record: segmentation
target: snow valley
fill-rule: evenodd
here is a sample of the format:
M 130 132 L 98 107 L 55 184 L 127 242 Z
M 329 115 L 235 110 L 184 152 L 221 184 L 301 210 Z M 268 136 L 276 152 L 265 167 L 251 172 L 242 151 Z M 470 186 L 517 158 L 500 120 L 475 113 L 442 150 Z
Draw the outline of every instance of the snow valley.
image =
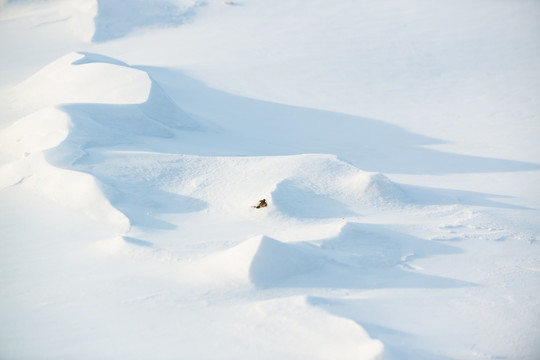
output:
M 540 184 L 539 26 L 540 5 L 533 1 L 407 1 L 243 1 L 123 0 L 39 1 L 4 1 L 0 6 L 0 46 L 2 50 L 0 90 L 0 283 L 0 354 L 2 358 L 124 359 L 536 359 L 540 354 L 536 339 L 540 336 Z M 268 206 L 255 208 L 262 198 Z

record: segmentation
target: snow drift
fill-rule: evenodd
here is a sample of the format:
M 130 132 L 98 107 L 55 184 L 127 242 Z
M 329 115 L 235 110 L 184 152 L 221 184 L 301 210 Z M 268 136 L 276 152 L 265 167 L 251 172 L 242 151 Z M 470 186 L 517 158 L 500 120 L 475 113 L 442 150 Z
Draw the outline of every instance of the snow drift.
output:
M 87 156 L 89 148 L 132 144 L 132 137 L 148 135 L 160 138 L 172 137 L 175 129 L 193 129 L 198 127 L 196 121 L 180 110 L 148 76 L 144 71 L 135 69 L 117 60 L 94 54 L 74 54 L 69 54 L 46 67 L 16 87 L 13 92 L 18 102 L 27 104 L 26 111 L 30 113 L 2 132 L 2 155 L 7 163 L 2 169 L 4 187 L 18 183 L 31 177 L 31 183 L 46 195 L 69 206 L 74 206 L 87 212 L 97 219 L 119 222 L 117 227 L 126 230 L 126 218 L 111 207 L 103 194 L 106 190 L 93 176 L 72 170 L 75 163 Z
M 199 211 L 208 206 L 214 211 L 239 216 L 249 216 L 250 202 L 266 196 L 273 206 L 269 213 L 301 219 L 357 216 L 363 207 L 394 206 L 407 200 L 405 194 L 383 175 L 364 172 L 330 155 L 308 155 L 265 157 L 206 157 L 170 154 L 166 151 L 181 151 L 183 147 L 182 138 L 186 132 L 197 132 L 214 136 L 216 131 L 195 116 L 181 109 L 147 73 L 117 60 L 100 55 L 87 53 L 78 54 L 72 53 L 52 63 L 16 87 L 14 92 L 18 100 L 29 105 L 27 111 L 31 113 L 3 132 L 4 153 L 15 162 L 4 168 L 6 186 L 17 183 L 31 174 L 39 175 L 41 171 L 36 166 L 25 173 L 34 158 L 48 159 L 50 169 L 59 168 L 58 175 L 74 170 L 90 175 L 98 180 L 97 185 L 117 209 L 122 209 L 135 225 L 149 225 L 144 214 L 150 202 L 158 203 L 163 211 L 173 213 Z M 66 181 L 47 181 L 58 186 L 58 190 L 46 191 L 49 195 L 69 188 Z M 128 151 L 135 148 L 147 149 L 147 153 Z M 163 201 L 166 196 L 172 197 L 169 206 Z M 52 198 L 73 198 L 55 194 Z M 138 179 L 137 174 L 144 174 L 143 178 Z M 313 172 L 322 175 L 314 178 Z M 91 212 L 99 213 L 102 209 Z
M 0 1 L 0 47 L 3 51 L 0 81 L 0 216 L 1 238 L 0 357 L 100 358 L 361 359 L 537 358 L 538 266 L 537 182 L 537 110 L 538 6 L 532 2 L 452 1 L 403 3 L 347 0 L 336 2 L 269 1 L 255 0 L 228 6 L 223 1 L 143 0 Z M 262 210 L 251 207 L 264 197 L 270 205 Z
M 266 287 L 278 284 L 287 279 L 316 269 L 321 259 L 321 255 L 314 252 L 308 245 L 286 244 L 265 236 L 257 236 L 243 242 L 235 247 L 213 254 L 197 262 L 195 268 L 200 272 L 199 276 L 203 276 L 208 281 L 222 282 L 229 281 L 246 284 L 250 283 L 258 287 Z

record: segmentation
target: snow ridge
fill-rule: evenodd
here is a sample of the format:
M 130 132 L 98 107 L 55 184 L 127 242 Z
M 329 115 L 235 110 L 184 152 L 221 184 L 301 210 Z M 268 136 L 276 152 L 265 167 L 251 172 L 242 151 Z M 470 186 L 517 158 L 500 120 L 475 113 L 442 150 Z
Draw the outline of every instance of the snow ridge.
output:
M 76 338 L 68 349 L 50 344 L 49 337 L 40 335 L 42 345 L 18 351 L 23 355 L 111 357 L 110 338 L 125 340 L 123 358 L 147 357 L 226 358 L 340 359 L 478 357 L 469 334 L 505 335 L 506 319 L 516 327 L 525 311 L 514 302 L 534 303 L 531 289 L 514 300 L 509 279 L 525 278 L 523 284 L 533 284 L 538 273 L 533 250 L 539 233 L 535 227 L 512 226 L 512 221 L 485 214 L 484 209 L 517 217 L 532 209 L 513 205 L 511 197 L 454 189 L 454 179 L 474 179 L 480 173 L 511 173 L 490 178 L 499 181 L 517 171 L 538 170 L 539 164 L 446 152 L 428 146 L 442 146 L 442 142 L 381 121 L 345 114 L 261 101 L 213 90 L 171 68 L 134 65 L 93 52 L 73 52 L 55 60 L 11 90 L 17 121 L 0 132 L 0 196 L 14 204 L 25 201 L 27 205 L 2 213 L 21 222 L 38 217 L 46 225 L 18 233 L 41 240 L 39 232 L 52 220 L 54 230 L 42 241 L 28 241 L 29 251 L 6 225 L 6 242 L 39 271 L 45 267 L 51 281 L 31 273 L 7 279 L 9 296 L 1 299 L 19 313 L 44 315 L 45 323 L 35 329 L 49 329 L 51 315 L 74 305 L 75 325 L 68 312 L 60 319 L 62 330 Z M 54 0 L 63 13 L 25 21 L 43 26 L 52 21 L 73 26 L 91 49 L 111 49 L 122 42 L 140 45 L 134 35 L 154 27 L 174 27 L 185 22 L 207 2 L 175 0 L 87 0 L 74 6 L 72 1 Z M 256 14 L 265 1 L 211 8 L 204 18 L 217 21 L 232 14 Z M 305 9 L 297 1 L 271 5 L 294 9 L 288 21 L 296 22 Z M 5 252 L 3 273 L 16 275 L 23 267 Z M 31 322 L 26 316 L 16 332 L 9 339 L 26 339 Z M 395 179 L 423 184 L 446 181 L 444 189 L 398 184 Z M 498 329 L 483 325 L 502 309 Z M 510 351 L 526 342 L 517 330 Z M 30 299 L 32 312 L 16 303 L 20 299 Z M 261 210 L 253 207 L 263 197 L 269 206 Z M 476 315 L 478 329 L 464 329 Z M 493 347 L 495 336 L 478 348 Z M 95 321 L 96 312 L 80 311 L 91 307 L 101 312 Z M 172 32 L 163 31 L 159 35 L 172 40 Z M 186 27 L 190 36 L 201 29 Z M 150 339 L 134 346 L 132 339 Z M 322 10 L 321 19 L 334 19 Z M 10 350 L 15 354 L 18 345 L 13 341 Z M 517 268 L 514 259 L 525 259 Z
M 0 169 L 2 189 L 17 185 L 47 198 L 68 209 L 84 213 L 101 225 L 112 229 L 111 237 L 90 247 L 103 255 L 141 257 L 152 263 L 169 262 L 181 255 L 178 246 L 164 240 L 152 242 L 138 238 L 137 234 L 175 229 L 176 225 L 166 219 L 175 214 L 207 214 L 197 218 L 200 222 L 234 218 L 253 223 L 267 222 L 273 226 L 289 222 L 309 223 L 322 219 L 333 221 L 342 217 L 355 218 L 366 208 L 398 205 L 407 200 L 398 187 L 381 174 L 364 172 L 332 155 L 306 154 L 283 156 L 233 157 L 205 156 L 181 154 L 183 137 L 191 133 L 213 133 L 223 130 L 181 109 L 145 71 L 108 57 L 91 53 L 71 53 L 50 64 L 17 86 L 13 91 L 20 102 L 27 104 L 28 114 L 0 133 L 4 165 Z M 206 248 L 195 262 L 180 262 L 178 270 L 198 280 L 198 284 L 221 282 L 227 286 L 266 288 L 286 286 L 311 286 L 301 276 L 315 272 L 328 279 L 349 266 L 326 253 L 325 249 L 309 243 L 286 243 L 264 234 L 218 249 Z M 352 352 L 371 358 L 382 351 L 382 343 L 371 339 L 356 323 L 357 339 L 364 345 L 352 347 Z M 251 202 L 265 196 L 271 207 L 258 212 L 251 207 Z M 299 307 L 304 314 L 315 310 L 304 300 Z M 350 322 L 333 318 L 341 329 L 351 327 Z
M 213 131 L 195 116 L 183 111 L 147 73 L 115 59 L 92 53 L 71 53 L 55 61 L 16 87 L 15 92 L 21 101 L 29 104 L 28 108 L 31 113 L 3 132 L 5 151 L 15 162 L 4 169 L 18 168 L 6 174 L 4 187 L 21 181 L 31 174 L 39 174 L 34 163 L 30 167 L 28 158 L 39 158 L 42 167 L 46 161 L 54 168 L 79 171 L 98 178 L 97 187 L 105 186 L 104 191 L 130 188 L 126 183 L 118 184 L 118 179 L 135 179 L 129 164 L 140 164 L 141 159 L 154 168 L 153 162 L 166 164 L 168 175 L 163 177 L 163 170 L 145 170 L 146 187 L 143 194 L 157 195 L 149 186 L 188 199 L 194 209 L 209 208 L 231 214 L 246 214 L 249 209 L 248 202 L 265 195 L 275 208 L 269 212 L 300 219 L 356 216 L 362 206 L 385 206 L 406 200 L 404 194 L 383 175 L 363 172 L 331 155 L 308 155 L 265 157 L 219 157 L 173 156 L 162 151 L 180 151 L 182 142 L 175 139 L 183 133 Z M 134 196 L 114 194 L 111 198 L 122 198 L 116 207 L 134 213 Z M 110 151 L 111 149 L 145 149 L 155 154 Z M 144 223 L 140 214 L 132 214 L 132 221 Z M 313 178 L 312 171 L 325 175 Z M 66 185 L 57 181 L 60 190 Z M 116 167 L 118 163 L 124 164 L 120 170 Z M 51 93 L 48 89 L 53 87 L 57 90 Z
M 148 76 L 144 71 L 135 69 L 121 62 L 100 55 L 85 53 L 71 53 L 47 66 L 15 88 L 14 93 L 20 102 L 28 105 L 26 111 L 30 113 L 2 132 L 2 152 L 7 164 L 1 168 L 3 175 L 2 188 L 19 183 L 31 177 L 34 188 L 40 188 L 48 196 L 66 205 L 82 208 L 96 219 L 109 220 L 116 223 L 116 228 L 126 231 L 129 227 L 126 217 L 111 206 L 103 193 L 102 184 L 89 174 L 75 170 L 73 165 L 85 157 L 89 148 L 132 143 L 132 137 L 147 135 L 163 138 L 173 137 L 173 129 L 195 129 L 199 126 L 196 121 L 180 110 Z

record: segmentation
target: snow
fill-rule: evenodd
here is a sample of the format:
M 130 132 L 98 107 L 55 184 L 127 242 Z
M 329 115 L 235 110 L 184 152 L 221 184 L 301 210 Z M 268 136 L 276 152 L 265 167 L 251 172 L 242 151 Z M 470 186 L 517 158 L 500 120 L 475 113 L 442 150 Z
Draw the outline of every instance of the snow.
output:
M 0 358 L 132 359 L 538 359 L 540 328 L 540 190 L 539 22 L 540 7 L 536 1 L 327 1 L 238 1 L 231 5 L 222 1 L 126 0 L 10 0 L 0 2 L 0 129 Z M 269 203 L 267 208 L 253 208 L 263 197 Z

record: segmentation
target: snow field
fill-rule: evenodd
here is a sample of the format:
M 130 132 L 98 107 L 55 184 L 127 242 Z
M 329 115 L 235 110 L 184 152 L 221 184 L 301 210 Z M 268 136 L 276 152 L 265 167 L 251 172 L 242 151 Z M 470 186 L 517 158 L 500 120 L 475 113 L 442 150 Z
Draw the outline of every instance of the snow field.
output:
M 312 200 L 307 206 L 327 206 L 323 219 L 357 215 L 347 207 L 363 202 L 370 207 L 387 188 L 399 193 L 384 176 L 361 171 L 329 155 L 305 155 L 281 157 L 204 157 L 151 152 L 119 151 L 114 149 L 123 146 L 130 137 L 137 137 L 143 146 L 156 150 L 163 147 L 162 142 L 181 129 L 192 131 L 206 131 L 198 126 L 195 130 L 169 121 L 159 114 L 176 115 L 190 125 L 195 124 L 170 99 L 143 71 L 132 69 L 119 61 L 91 54 L 70 54 L 48 66 L 16 88 L 15 95 L 24 103 L 35 97 L 34 106 L 27 109 L 30 113 L 2 132 L 5 188 L 17 185 L 31 193 L 46 198 L 63 207 L 86 214 L 102 228 L 112 232 L 109 238 L 88 247 L 90 253 L 134 259 L 160 264 L 181 275 L 175 280 L 200 288 L 204 277 L 217 287 L 245 286 L 268 287 L 314 269 L 313 259 L 326 259 L 311 245 L 290 245 L 262 236 L 250 239 L 233 248 L 203 257 L 195 262 L 178 262 L 178 248 L 130 237 L 130 232 L 168 229 L 159 214 L 200 212 L 207 209 L 205 216 L 240 217 L 247 221 L 262 222 L 261 217 L 273 216 L 277 225 L 296 211 L 289 195 L 300 194 L 294 201 Z M 283 354 L 323 359 L 330 356 L 319 350 L 313 351 L 309 345 L 314 337 L 323 336 L 325 331 L 335 334 L 344 333 L 328 351 L 334 354 L 339 347 L 339 358 L 373 357 L 382 351 L 381 342 L 370 339 L 360 326 L 319 312 L 307 304 L 293 300 L 272 300 L 267 304 L 286 303 L 266 310 L 266 303 L 251 304 L 241 312 L 257 313 L 265 319 L 264 326 L 253 335 L 253 326 L 259 327 L 256 315 L 243 320 L 251 335 L 250 346 L 237 347 L 238 339 L 233 338 L 221 345 L 231 359 L 264 348 L 269 352 L 262 358 L 274 358 L 276 343 Z M 250 204 L 261 195 L 267 196 L 274 208 L 266 213 L 257 214 Z M 90 106 L 105 99 L 135 107 L 132 111 L 117 111 L 116 105 L 100 104 L 97 111 Z M 41 339 L 36 348 L 60 356 L 54 341 L 50 349 Z M 314 211 L 296 214 L 298 221 L 322 216 Z M 199 346 L 183 351 L 196 356 L 206 356 Z M 81 343 L 66 354 L 76 353 L 90 344 Z M 307 342 L 286 340 L 290 335 L 311 340 Z M 273 333 L 281 328 L 287 328 L 287 338 Z M 68 321 L 60 324 L 59 330 L 76 326 Z M 313 170 L 331 175 L 327 177 L 313 176 Z M 218 331 L 216 336 L 223 337 L 223 329 L 211 330 L 206 326 L 205 331 Z M 59 91 L 49 94 L 45 89 L 53 86 Z M 79 327 L 76 333 L 83 334 L 89 331 Z M 101 70 L 107 80 L 100 83 Z M 92 81 L 96 86 L 81 87 Z M 250 181 L 245 181 L 245 174 L 251 174 Z M 268 313 L 272 313 L 272 320 L 268 321 Z M 386 196 L 392 200 L 391 190 Z M 62 260 L 62 267 L 70 266 Z M 101 290 L 92 287 L 89 292 Z M 69 104 L 82 101 L 86 104 Z
M 538 5 L 533 1 L 413 1 L 409 3 L 353 1 L 244 1 L 228 7 L 222 1 L 144 0 L 79 1 L 0 1 L 0 75 L 0 289 L 0 357 L 17 358 L 250 359 L 537 359 L 539 268 L 538 192 L 534 186 L 538 173 L 537 28 Z M 251 207 L 264 197 L 270 205 L 262 210 Z
M 48 66 L 17 87 L 14 91 L 28 103 L 31 95 L 38 110 L 18 121 L 3 132 L 5 153 L 16 159 L 8 168 L 24 169 L 33 164 L 29 156 L 43 160 L 37 153 L 44 154 L 57 166 L 69 167 L 96 175 L 100 181 L 113 189 L 130 189 L 137 199 L 129 194 L 119 194 L 119 207 L 133 213 L 137 207 L 149 207 L 140 191 L 153 197 L 169 192 L 183 198 L 187 208 L 177 211 L 201 210 L 204 206 L 225 214 L 241 214 L 250 211 L 249 203 L 260 197 L 268 197 L 282 213 L 302 218 L 334 218 L 356 215 L 350 206 L 364 203 L 375 205 L 379 202 L 397 202 L 403 195 L 383 176 L 363 172 L 330 156 L 322 155 L 309 155 L 266 158 L 228 158 L 176 156 L 110 152 L 118 158 L 108 162 L 109 154 L 93 150 L 97 145 L 101 148 L 121 146 L 137 136 L 143 146 L 159 149 L 164 138 L 169 138 L 179 129 L 206 131 L 194 121 L 190 115 L 179 109 L 159 86 L 153 83 L 144 71 L 134 69 L 113 59 L 90 54 L 70 54 Z M 61 196 L 50 186 L 69 189 L 71 182 L 66 174 L 74 177 L 75 173 L 57 169 L 58 176 L 53 176 L 48 172 L 41 179 L 48 194 L 55 198 L 73 199 L 78 190 L 95 187 L 91 184 L 83 185 L 66 196 Z M 68 104 L 83 99 L 90 104 L 99 102 L 105 98 L 120 104 L 136 104 L 133 110 L 101 105 Z M 6 174 L 6 179 L 12 179 L 10 185 L 20 181 L 29 175 L 17 171 Z M 50 85 L 55 87 L 54 97 L 43 96 Z M 94 157 L 104 158 L 103 165 L 94 165 Z M 313 172 L 330 174 L 324 177 L 313 176 Z M 160 207 L 167 206 L 163 198 L 157 201 Z M 31 173 L 38 174 L 42 171 L 33 169 Z M 54 79 L 68 79 L 60 83 Z M 118 184 L 118 179 L 127 181 Z M 134 164 L 130 170 L 128 164 Z

